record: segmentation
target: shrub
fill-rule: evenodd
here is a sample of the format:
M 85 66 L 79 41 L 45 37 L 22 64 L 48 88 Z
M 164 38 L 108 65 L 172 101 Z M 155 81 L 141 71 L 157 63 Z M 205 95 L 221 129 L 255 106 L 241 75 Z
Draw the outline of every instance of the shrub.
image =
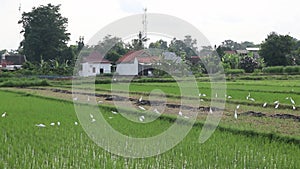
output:
M 242 69 L 226 69 L 225 72 L 227 74 L 243 74 L 246 72 Z
M 248 56 L 243 57 L 240 61 L 240 68 L 244 69 L 245 71 L 245 72 L 249 73 L 253 73 L 254 70 L 259 67 L 258 64 L 258 63 L 254 57 Z
M 282 66 L 274 66 L 272 67 L 266 67 L 262 69 L 263 73 L 278 74 L 282 74 L 284 69 L 284 67 Z
M 284 73 L 293 74 L 295 74 L 300 73 L 300 66 L 288 66 L 284 68 Z

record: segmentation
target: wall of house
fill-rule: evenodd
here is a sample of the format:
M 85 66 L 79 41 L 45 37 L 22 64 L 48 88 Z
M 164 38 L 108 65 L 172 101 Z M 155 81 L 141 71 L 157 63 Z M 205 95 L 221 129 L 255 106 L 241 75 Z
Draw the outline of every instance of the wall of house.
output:
M 111 64 L 95 63 L 82 63 L 81 66 L 82 64 L 82 69 L 83 70 L 79 71 L 79 76 L 83 76 L 85 77 L 90 76 L 94 76 L 98 74 L 100 74 L 100 69 L 103 69 L 103 73 L 111 73 Z
M 138 62 L 136 58 L 134 61 L 134 63 L 121 63 L 117 64 L 116 74 L 117 72 L 120 75 L 138 75 Z

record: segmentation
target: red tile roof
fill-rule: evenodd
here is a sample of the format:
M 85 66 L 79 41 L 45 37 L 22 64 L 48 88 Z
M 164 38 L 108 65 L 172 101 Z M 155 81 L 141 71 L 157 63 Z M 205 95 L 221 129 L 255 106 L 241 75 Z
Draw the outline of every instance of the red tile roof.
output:
M 103 58 L 102 53 L 101 55 L 98 51 L 95 51 L 91 52 L 89 56 L 83 58 L 83 62 L 96 63 L 111 63 L 111 62 Z
M 118 63 L 133 63 L 136 57 L 138 61 L 140 63 L 147 63 L 147 64 L 155 62 L 159 60 L 159 57 L 157 56 L 153 56 L 148 52 L 144 50 L 140 50 L 138 51 L 131 51 L 126 54 L 120 58 L 117 62 Z

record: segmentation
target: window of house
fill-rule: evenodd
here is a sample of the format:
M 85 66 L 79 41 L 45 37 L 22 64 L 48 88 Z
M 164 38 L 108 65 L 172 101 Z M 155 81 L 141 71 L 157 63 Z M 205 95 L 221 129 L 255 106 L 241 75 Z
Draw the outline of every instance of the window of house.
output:
M 96 72 L 96 68 L 94 67 L 93 66 L 92 72 L 95 73 Z

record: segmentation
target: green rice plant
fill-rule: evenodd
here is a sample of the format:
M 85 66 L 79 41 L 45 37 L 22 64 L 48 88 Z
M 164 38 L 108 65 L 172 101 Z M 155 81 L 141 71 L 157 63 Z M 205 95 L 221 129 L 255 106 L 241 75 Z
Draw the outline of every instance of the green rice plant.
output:
M 198 142 L 199 135 L 201 130 L 201 124 L 194 126 L 185 139 L 172 149 L 162 154 L 147 158 L 126 158 L 112 154 L 99 147 L 89 138 L 80 125 L 74 125 L 75 121 L 79 122 L 71 102 L 45 98 L 24 94 L 0 91 L 0 104 L 1 112 L 7 111 L 7 116 L 0 119 L 1 140 L 0 153 L 0 168 L 297 168 L 300 164 L 299 158 L 300 150 L 300 145 L 296 143 L 284 141 L 260 134 L 253 133 L 236 129 L 231 131 L 220 127 L 215 132 L 209 140 L 202 144 Z M 114 107 L 104 106 L 99 108 L 104 117 L 112 127 L 121 132 L 136 137 L 145 137 L 155 135 L 165 130 L 172 124 L 172 120 L 167 120 L 174 117 L 164 116 L 154 122 L 144 124 L 131 122 L 119 114 L 114 115 L 110 112 Z M 40 123 L 46 124 L 46 128 L 39 128 L 34 125 Z M 56 123 L 59 121 L 61 125 L 50 126 L 51 121 Z

